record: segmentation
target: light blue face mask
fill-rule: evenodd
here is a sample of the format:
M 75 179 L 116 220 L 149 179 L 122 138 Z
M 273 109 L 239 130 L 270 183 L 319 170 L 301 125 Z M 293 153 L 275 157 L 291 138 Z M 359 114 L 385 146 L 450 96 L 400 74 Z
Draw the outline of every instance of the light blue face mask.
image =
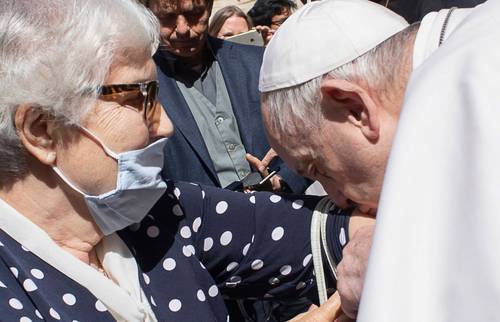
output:
M 88 130 L 82 127 L 80 128 L 101 145 L 106 154 L 118 161 L 118 175 L 116 189 L 96 196 L 86 194 L 68 179 L 59 168 L 53 166 L 53 170 L 74 190 L 83 195 L 90 212 L 98 226 L 105 235 L 109 235 L 130 225 L 141 221 L 166 190 L 167 186 L 161 175 L 164 159 L 164 147 L 168 138 L 162 138 L 142 149 L 118 153 L 113 152 L 101 140 Z

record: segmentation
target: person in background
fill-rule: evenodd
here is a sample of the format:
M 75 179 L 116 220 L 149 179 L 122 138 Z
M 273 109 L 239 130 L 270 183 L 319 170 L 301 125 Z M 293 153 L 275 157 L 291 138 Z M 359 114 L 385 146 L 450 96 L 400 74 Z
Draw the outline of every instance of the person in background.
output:
M 259 159 L 263 158 L 270 149 L 265 133 L 260 112 L 260 94 L 258 90 L 258 78 L 263 52 L 263 48 L 226 42 L 208 35 L 208 20 L 212 6 L 212 0 L 151 0 L 144 2 L 159 19 L 161 25 L 160 29 L 161 45 L 154 58 L 157 65 L 160 90 L 159 98 L 174 125 L 176 132 L 166 145 L 166 153 L 171 156 L 164 166 L 164 177 L 224 187 L 244 178 L 254 170 L 246 155 L 250 154 Z M 273 189 L 284 189 L 300 194 L 308 187 L 308 181 L 289 170 L 279 159 L 275 164 L 275 168 L 279 170 L 273 181 Z
M 217 11 L 211 18 L 211 19 L 208 31 L 209 35 L 216 38 L 223 39 L 240 34 L 241 33 L 249 31 L 252 27 L 252 23 L 248 17 L 239 7 L 235 6 L 227 6 Z
M 256 29 L 260 32 L 264 40 L 264 43 L 267 45 L 276 31 L 298 6 L 291 0 L 257 0 L 252 8 L 247 13 Z
M 165 145 L 165 155 L 169 157 L 164 162 L 163 178 L 187 181 L 225 188 L 242 179 L 259 167 L 255 162 L 264 157 L 270 149 L 265 132 L 260 111 L 260 94 L 258 90 L 258 80 L 263 52 L 262 47 L 241 45 L 211 37 L 208 33 L 208 24 L 213 2 L 209 0 L 149 0 L 144 3 L 160 20 L 160 47 L 154 57 L 156 63 L 160 88 L 159 99 L 175 127 L 175 133 Z M 303 193 L 309 184 L 307 180 L 290 171 L 280 159 L 274 162 L 274 169 L 279 170 L 273 181 L 272 189 L 299 193 Z M 234 303 L 229 305 L 232 316 L 238 315 L 240 310 Z M 269 302 L 258 301 L 265 304 L 265 312 L 271 311 Z M 308 309 L 305 304 L 300 309 Z

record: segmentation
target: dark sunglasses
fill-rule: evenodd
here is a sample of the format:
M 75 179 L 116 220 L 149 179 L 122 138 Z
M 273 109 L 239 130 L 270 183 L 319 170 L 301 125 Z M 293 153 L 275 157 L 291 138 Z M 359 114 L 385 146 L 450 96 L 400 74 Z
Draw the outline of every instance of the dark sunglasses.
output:
M 154 80 L 149 82 L 129 84 L 119 84 L 103 85 L 97 88 L 99 95 L 104 96 L 110 96 L 109 99 L 112 100 L 114 99 L 113 95 L 117 95 L 121 93 L 132 92 L 138 92 L 143 98 L 143 104 L 135 107 L 138 111 L 138 112 L 143 114 L 145 120 L 150 124 L 155 124 L 159 122 L 161 115 L 161 105 L 157 101 L 159 90 L 159 85 L 158 81 Z

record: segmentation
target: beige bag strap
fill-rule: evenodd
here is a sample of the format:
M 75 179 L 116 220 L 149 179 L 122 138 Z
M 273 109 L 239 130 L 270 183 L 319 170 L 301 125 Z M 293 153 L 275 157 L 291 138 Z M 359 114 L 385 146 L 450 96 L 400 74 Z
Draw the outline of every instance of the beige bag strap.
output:
M 324 303 L 327 299 L 327 293 L 326 282 L 323 263 L 323 255 L 324 253 L 328 263 L 328 267 L 336 280 L 337 278 L 336 266 L 328 247 L 326 235 L 326 225 L 328 213 L 335 205 L 329 198 L 325 197 L 318 203 L 313 213 L 311 223 L 311 245 L 314 269 L 317 285 L 320 304 Z

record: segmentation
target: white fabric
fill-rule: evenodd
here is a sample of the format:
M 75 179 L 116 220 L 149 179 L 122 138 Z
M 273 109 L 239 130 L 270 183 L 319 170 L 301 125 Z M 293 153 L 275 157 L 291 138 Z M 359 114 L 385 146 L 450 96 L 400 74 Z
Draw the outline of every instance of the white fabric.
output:
M 327 195 L 327 193 L 324 188 L 319 181 L 314 181 L 304 192 L 305 195 L 325 196 Z
M 44 231 L 0 198 L 0 228 L 18 242 L 40 258 L 58 270 L 84 287 L 103 303 L 117 321 L 138 322 L 156 322 L 157 320 L 139 284 L 137 265 L 134 258 L 122 240 L 115 234 L 105 237 L 97 249 L 98 255 L 102 261 L 105 271 L 115 282 L 107 278 L 102 274 L 90 266 L 84 263 L 58 246 Z
M 375 235 L 369 262 L 358 318 L 360 322 L 440 321 L 461 322 L 499 320 L 500 286 L 500 214 L 500 75 L 500 0 L 492 0 L 474 9 L 449 34 L 448 39 L 413 72 L 409 86 L 385 177 L 378 214 Z M 429 37 L 431 47 L 436 40 Z
M 413 55 L 413 71 L 417 68 L 438 48 L 441 32 L 447 16 L 451 9 L 444 9 L 437 12 L 432 12 L 426 15 L 422 20 L 416 37 Z M 457 8 L 452 11 L 445 28 L 444 39 L 445 41 L 458 25 L 471 11 L 471 9 L 461 9 Z
M 300 84 L 322 75 L 357 58 L 372 49 L 385 40 L 408 26 L 407 22 L 401 17 L 384 7 L 367 0 L 322 0 L 305 5 L 284 22 L 273 37 L 265 51 L 260 74 L 259 89 L 262 93 Z

